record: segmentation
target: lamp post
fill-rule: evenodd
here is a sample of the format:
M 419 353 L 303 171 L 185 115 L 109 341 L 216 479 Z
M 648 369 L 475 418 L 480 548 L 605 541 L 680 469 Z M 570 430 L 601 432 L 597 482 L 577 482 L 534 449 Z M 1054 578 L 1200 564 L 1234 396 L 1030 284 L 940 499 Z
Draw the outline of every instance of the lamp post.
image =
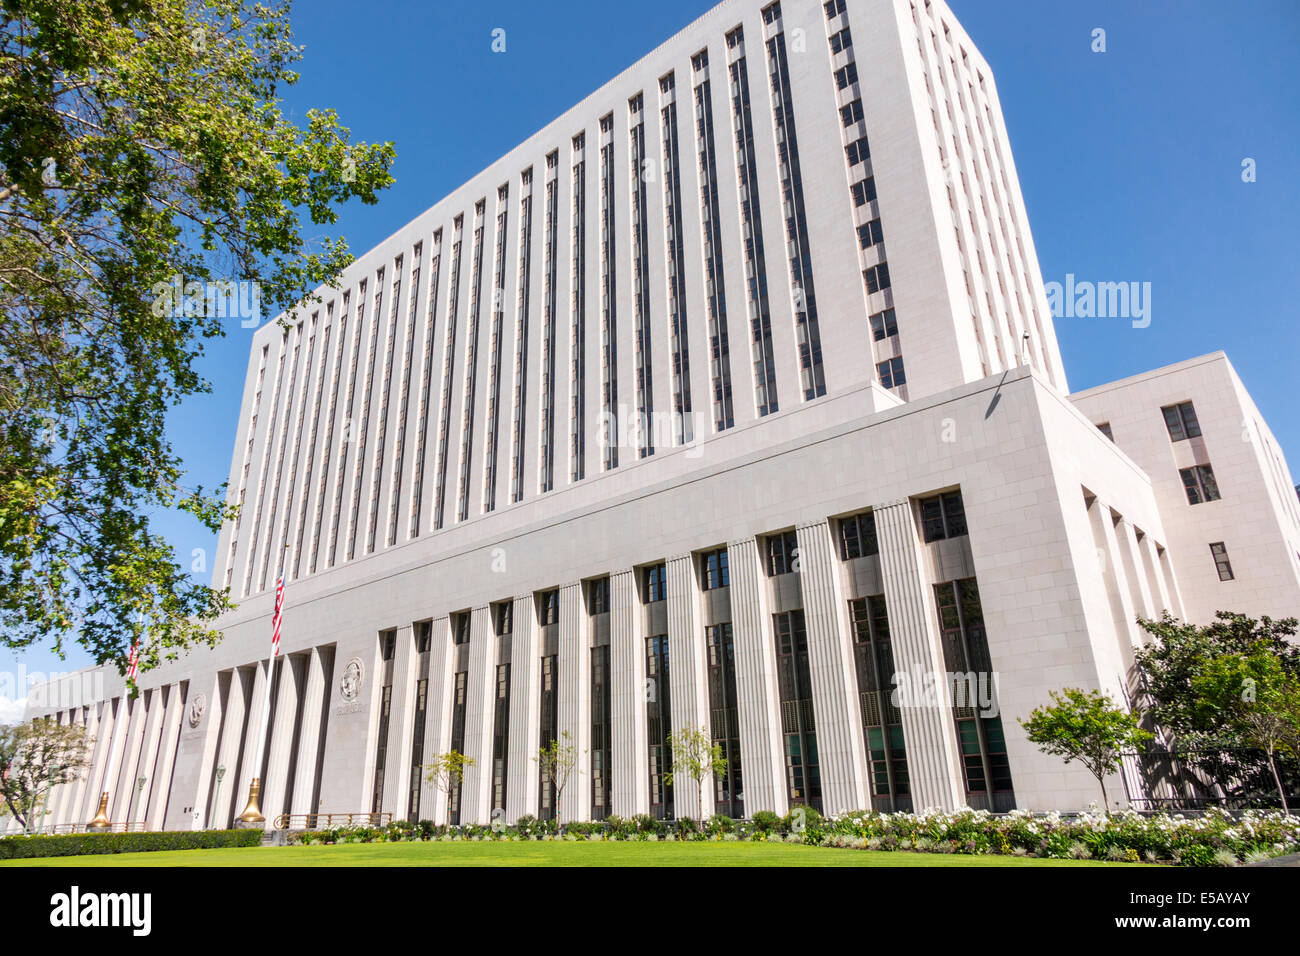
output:
M 137 777 L 135 792 L 132 798 L 131 808 L 128 814 L 127 824 L 129 828 L 131 822 L 133 822 L 138 805 L 139 797 L 143 790 L 147 782 L 147 778 L 143 776 Z
M 226 772 L 226 768 L 223 763 L 216 768 L 216 787 L 213 802 L 213 812 L 219 811 L 219 798 L 222 780 Z M 208 824 L 210 829 L 212 822 L 209 817 Z

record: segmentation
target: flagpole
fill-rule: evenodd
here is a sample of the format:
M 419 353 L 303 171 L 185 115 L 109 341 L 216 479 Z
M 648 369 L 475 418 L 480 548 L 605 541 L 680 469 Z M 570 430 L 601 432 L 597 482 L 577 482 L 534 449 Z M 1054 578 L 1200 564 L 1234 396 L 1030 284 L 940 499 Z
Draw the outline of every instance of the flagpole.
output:
M 260 776 L 268 735 L 274 661 L 278 655 L 280 624 L 284 593 L 284 561 L 283 556 L 277 581 L 273 619 L 273 636 L 271 652 L 267 659 L 262 710 L 255 757 L 252 767 L 254 775 L 251 780 L 247 806 L 236 821 L 237 827 L 251 828 L 263 825 L 266 820 L 259 807 L 261 781 Z M 287 552 L 290 545 L 286 544 L 283 549 Z

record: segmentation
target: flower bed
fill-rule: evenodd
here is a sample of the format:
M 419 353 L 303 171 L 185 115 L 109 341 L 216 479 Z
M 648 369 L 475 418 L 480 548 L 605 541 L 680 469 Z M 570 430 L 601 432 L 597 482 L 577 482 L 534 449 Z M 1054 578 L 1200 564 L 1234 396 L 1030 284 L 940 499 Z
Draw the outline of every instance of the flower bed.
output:
M 762 840 L 851 849 L 995 855 L 1163 863 L 1191 866 L 1231 866 L 1300 850 L 1300 818 L 1275 812 L 1247 811 L 1236 817 L 1217 809 L 1195 816 L 1121 812 L 1108 817 L 1096 812 L 1072 816 L 1015 811 L 1004 815 L 972 810 L 883 814 L 873 811 L 854 811 L 826 819 L 812 809 L 797 808 L 784 818 L 763 810 L 744 822 L 718 815 L 702 823 L 685 818 L 669 822 L 642 815 L 626 819 L 614 817 L 598 822 L 556 824 L 525 815 L 513 824 L 438 826 L 429 821 L 395 822 L 384 828 L 346 827 L 296 834 L 295 843 L 389 842 L 407 840 L 482 841 L 561 840 L 565 841 Z

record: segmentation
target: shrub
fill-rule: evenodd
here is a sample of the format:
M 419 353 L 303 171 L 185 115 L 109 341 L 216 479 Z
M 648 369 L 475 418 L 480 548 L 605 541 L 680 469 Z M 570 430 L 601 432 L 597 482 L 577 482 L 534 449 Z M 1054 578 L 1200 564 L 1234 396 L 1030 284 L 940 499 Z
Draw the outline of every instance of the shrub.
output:
M 757 833 L 765 835 L 769 834 L 778 829 L 781 825 L 781 820 L 774 811 L 758 811 L 753 814 L 751 821 L 754 829 Z
M 707 823 L 705 829 L 710 835 L 721 834 L 728 834 L 733 832 L 736 826 L 735 821 L 730 817 L 720 814 L 714 814 Z
M 41 836 L 18 836 L 0 839 L 0 859 L 19 859 L 177 850 L 259 846 L 263 835 L 263 830 L 237 829 L 208 831 L 174 831 L 127 833 L 87 833 Z

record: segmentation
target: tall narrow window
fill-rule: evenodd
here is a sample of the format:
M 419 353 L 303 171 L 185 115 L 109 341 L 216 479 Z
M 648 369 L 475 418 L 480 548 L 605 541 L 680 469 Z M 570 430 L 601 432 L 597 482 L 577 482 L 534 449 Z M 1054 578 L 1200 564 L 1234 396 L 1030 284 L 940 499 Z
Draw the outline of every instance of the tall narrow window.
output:
M 376 426 L 376 436 L 366 528 L 366 540 L 365 553 L 374 553 L 379 517 L 379 499 L 383 484 L 385 452 L 388 429 L 388 416 L 392 397 L 394 377 L 393 373 L 397 342 L 399 335 L 398 323 L 400 299 L 400 290 L 403 272 L 403 259 L 399 256 L 394 264 L 390 301 L 383 376 L 380 385 L 380 400 Z
M 450 422 L 454 376 L 462 250 L 463 242 L 463 214 L 455 217 L 450 272 L 450 283 L 443 352 L 443 367 L 441 381 L 440 417 L 437 450 L 437 467 L 434 494 L 434 531 L 443 528 Z
M 777 671 L 788 798 L 792 806 L 802 805 L 821 810 L 821 786 L 807 639 L 803 610 L 775 613 L 774 624 L 777 658 Z
M 327 561 L 327 567 L 334 567 L 337 558 L 347 467 L 354 441 L 354 404 L 366 309 L 366 283 L 362 281 L 358 290 L 356 319 L 352 346 L 347 395 L 344 407 L 343 435 L 339 445 L 338 465 L 334 481 L 335 494 L 334 498 Z
M 502 361 L 501 347 L 504 321 L 506 240 L 508 220 L 508 185 L 502 185 L 498 190 L 498 199 L 494 248 L 494 278 L 491 298 L 492 320 L 490 346 L 489 376 L 487 398 L 484 478 L 482 512 L 495 511 L 496 499 L 501 367 Z
M 1211 466 L 1207 464 L 1184 468 L 1179 471 L 1189 505 L 1217 500 L 1221 497 L 1218 485 Z
M 541 415 L 539 425 L 539 492 L 548 492 L 554 488 L 555 427 L 555 366 L 557 288 L 558 154 L 553 152 L 546 157 L 546 170 L 544 220 L 544 258 L 543 323 L 541 366 Z
M 1226 549 L 1226 545 L 1222 542 L 1209 544 L 1220 582 L 1234 580 L 1234 575 Z
M 1192 401 L 1164 407 L 1162 412 L 1171 441 L 1176 442 L 1200 436 L 1202 434 Z
M 389 631 L 381 634 L 382 684 L 372 797 L 372 813 L 382 812 L 389 732 L 391 716 L 393 665 L 395 653 L 396 631 Z
M 452 718 L 450 748 L 454 752 L 463 754 L 465 745 L 465 727 L 467 708 L 468 671 L 457 671 L 454 677 Z M 459 825 L 461 818 L 462 783 L 458 780 L 453 780 L 448 796 L 449 824 Z
M 702 51 L 692 59 L 697 83 L 694 89 L 697 154 L 699 158 L 699 172 L 705 290 L 709 313 L 710 368 L 714 430 L 721 431 L 734 425 L 734 416 L 725 291 L 715 140 L 707 51 Z
M 954 677 L 953 700 L 969 806 L 998 812 L 1014 809 L 1015 801 L 1003 729 L 993 699 L 992 666 L 976 580 L 968 578 L 935 585 L 936 602 L 940 616 L 941 637 L 947 669 Z
M 463 402 L 457 513 L 457 521 L 465 521 L 468 517 L 471 460 L 473 453 L 473 436 L 475 420 L 475 402 L 479 337 L 482 297 L 482 271 L 486 205 L 483 199 L 476 204 L 472 252 L 472 270 L 469 319 L 466 331 L 466 364 L 462 395 Z
M 421 395 L 415 437 L 411 508 L 409 526 L 409 537 L 418 537 L 421 526 L 421 509 L 423 501 L 425 460 L 429 418 L 431 411 L 431 391 L 434 378 L 434 352 L 441 259 L 442 230 L 434 232 L 430 268 L 430 280 L 424 338 Z
M 585 478 L 586 417 L 585 413 L 586 327 L 586 238 L 585 219 L 586 213 L 585 134 L 580 134 L 573 139 L 571 247 L 570 419 L 570 480 L 575 482 Z
M 317 568 L 321 534 L 325 524 L 326 494 L 333 450 L 335 419 L 347 346 L 348 314 L 349 296 L 345 292 L 336 334 L 337 354 L 334 358 L 329 407 L 325 418 L 326 428 L 322 449 L 311 542 L 309 564 L 309 573 L 315 573 Z
M 297 527 L 293 551 L 294 557 L 292 575 L 294 579 L 298 578 L 302 561 L 309 500 L 316 456 L 317 440 L 322 408 L 325 382 L 329 365 L 332 324 L 334 305 L 332 301 L 327 307 L 325 323 L 322 333 L 322 338 L 314 398 L 311 404 L 312 421 L 304 470 L 300 486 L 291 476 L 290 489 L 301 488 L 299 500 Z
M 708 683 L 711 731 L 714 744 L 721 748 L 722 754 L 727 761 L 724 772 L 714 777 L 715 805 L 717 813 L 735 818 L 744 817 L 741 755 L 735 665 L 735 655 L 731 622 L 706 627 L 706 643 L 708 658 Z
M 411 822 L 417 822 L 420 818 L 421 792 L 425 769 L 423 765 L 426 721 L 428 713 L 428 693 L 431 634 L 431 622 L 426 621 L 415 624 L 416 649 L 418 657 L 418 664 L 410 765 L 411 769 L 408 791 L 408 806 L 407 819 Z
M 521 173 L 519 278 L 517 298 L 518 304 L 515 325 L 515 343 L 512 436 L 511 503 L 522 500 L 524 483 L 525 431 L 527 404 L 527 380 L 531 258 L 532 214 L 532 167 Z
M 668 635 L 657 635 L 646 638 L 647 670 L 647 728 L 650 813 L 658 819 L 671 819 L 673 815 L 673 788 L 667 775 L 673 770 L 669 737 L 671 730 L 671 709 L 669 675 Z
M 347 549 L 346 556 L 349 561 L 355 558 L 358 526 L 361 519 L 361 497 L 364 483 L 371 400 L 375 385 L 381 328 L 385 325 L 382 308 L 385 283 L 385 271 L 381 268 L 377 273 L 372 311 L 372 321 L 364 368 L 365 375 L 359 418 L 352 423 L 351 437 L 356 443 L 356 457 L 353 475 Z
M 680 155 L 674 73 L 661 78 L 661 121 L 664 157 L 664 203 L 666 258 L 666 271 L 671 352 L 671 381 L 673 393 L 673 442 L 678 445 L 691 443 L 694 439 L 692 416 L 685 277 L 685 259 L 682 222 L 683 212 L 680 178 Z
M 745 269 L 757 415 L 761 417 L 779 410 L 772 344 L 771 324 L 762 227 L 759 211 L 757 166 L 746 59 L 743 55 L 730 64 L 729 70 L 738 166 L 739 203 L 745 258 Z M 743 35 L 738 28 L 728 35 L 729 46 L 736 47 L 743 43 Z
M 492 771 L 492 812 L 494 816 L 505 808 L 508 761 L 510 681 L 510 662 L 497 664 L 496 671 L 493 722 Z
M 610 671 L 610 649 L 608 644 L 591 648 L 591 743 L 590 747 L 592 818 L 600 821 L 609 815 L 611 808 L 612 758 L 611 731 L 612 695 Z
M 800 163 L 784 33 L 780 32 L 766 40 L 782 193 L 790 274 L 804 400 L 822 396 L 826 392 L 811 255 L 808 237 Z
M 618 467 L 618 447 L 620 439 L 617 426 L 618 406 L 616 304 L 616 257 L 613 120 L 611 113 L 600 119 L 601 143 L 600 152 L 601 202 L 601 277 L 602 425 L 603 469 L 607 471 Z
M 405 340 L 405 357 L 402 368 L 402 382 L 399 403 L 393 467 L 393 484 L 388 519 L 388 546 L 394 545 L 397 539 L 407 433 L 407 425 L 412 377 L 414 373 L 415 345 L 417 338 L 417 318 L 420 301 L 420 286 L 423 243 L 416 243 L 412 256 L 412 268 L 409 282 L 407 328 Z
M 647 185 L 649 160 L 646 155 L 643 98 L 642 94 L 638 94 L 629 101 L 630 120 L 629 141 L 631 251 L 635 331 L 634 352 L 636 413 L 640 424 L 638 457 L 644 458 L 654 454 L 652 354 L 647 207 Z
M 854 634 L 855 668 L 870 771 L 870 783 L 874 809 L 893 811 L 911 810 L 912 806 L 901 713 L 893 701 L 895 672 L 885 595 L 874 595 L 849 602 Z
M 555 745 L 558 740 L 558 656 L 548 655 L 541 658 L 539 747 L 546 748 Z M 557 814 L 555 782 L 543 771 L 539 776 L 539 818 L 545 820 L 555 819 Z

